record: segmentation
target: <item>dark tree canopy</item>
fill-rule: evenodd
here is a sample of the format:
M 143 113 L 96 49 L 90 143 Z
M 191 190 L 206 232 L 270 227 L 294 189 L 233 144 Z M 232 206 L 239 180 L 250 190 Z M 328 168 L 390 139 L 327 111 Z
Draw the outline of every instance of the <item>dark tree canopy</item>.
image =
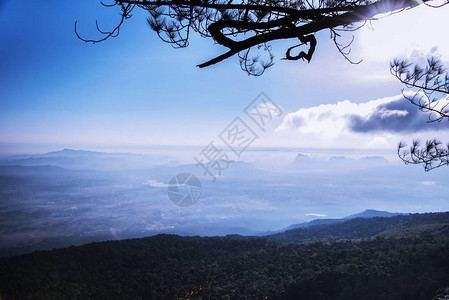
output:
M 423 112 L 428 113 L 428 122 L 445 122 L 449 121 L 449 74 L 439 59 L 432 57 L 427 60 L 425 67 L 417 63 L 411 63 L 406 60 L 401 60 L 397 59 L 391 62 L 390 69 L 391 73 L 408 88 L 413 91 L 412 94 L 403 92 L 404 97 Z M 433 139 L 427 141 L 423 146 L 419 140 L 414 140 L 409 149 L 403 141 L 398 145 L 398 155 L 406 164 L 423 164 L 425 170 L 428 171 L 444 165 L 449 165 L 449 143 L 445 145 L 438 139 Z
M 192 31 L 198 33 L 203 37 L 212 38 L 216 43 L 228 48 L 226 52 L 197 66 L 202 68 L 215 64 L 235 55 L 239 55 L 241 68 L 251 75 L 260 75 L 269 67 L 273 65 L 274 59 L 269 43 L 276 40 L 287 39 L 298 39 L 286 50 L 284 60 L 296 60 L 303 59 L 309 62 L 313 56 L 317 42 L 314 34 L 325 29 L 329 30 L 332 38 L 337 48 L 344 57 L 350 61 L 348 57 L 350 43 L 345 45 L 338 41 L 342 31 L 353 31 L 359 29 L 368 21 L 375 20 L 385 14 L 397 12 L 417 6 L 422 2 L 413 0 L 255 0 L 117 0 L 112 4 L 102 4 L 108 7 L 117 6 L 121 8 L 121 19 L 118 25 L 110 31 L 101 31 L 97 23 L 97 28 L 104 36 L 97 40 L 90 40 L 79 37 L 84 41 L 95 43 L 118 35 L 120 28 L 125 20 L 130 18 L 132 12 L 135 7 L 149 11 L 148 24 L 158 35 L 163 41 L 180 48 L 188 46 Z M 305 52 L 297 48 L 304 44 Z M 430 0 L 423 0 L 427 5 Z M 251 50 L 256 50 L 253 55 Z M 262 58 L 261 53 L 265 54 Z

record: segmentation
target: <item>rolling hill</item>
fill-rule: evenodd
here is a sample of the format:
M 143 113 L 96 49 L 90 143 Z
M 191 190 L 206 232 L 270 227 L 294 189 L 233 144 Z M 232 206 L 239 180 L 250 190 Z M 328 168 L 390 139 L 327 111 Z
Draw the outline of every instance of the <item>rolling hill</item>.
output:
M 347 220 L 339 221 L 338 223 L 314 225 L 303 228 L 297 228 L 267 236 L 270 240 L 288 243 L 300 243 L 318 241 L 328 241 L 347 240 L 369 238 L 391 229 L 421 224 L 449 224 L 449 211 L 442 213 L 431 213 L 421 214 L 399 215 L 388 217 L 354 218 Z
M 449 243 L 448 226 L 449 213 L 430 213 L 388 217 L 358 218 L 332 225 L 318 225 L 286 231 L 283 235 L 275 235 L 264 238 L 233 235 L 224 237 L 184 237 L 164 234 L 146 238 L 102 242 L 48 251 L 37 251 L 27 255 L 0 258 L 0 294 L 3 299 L 233 299 L 299 299 L 364 299 L 430 299 L 438 293 L 443 295 L 449 285 Z M 345 239 L 354 237 L 371 237 L 364 240 L 328 242 L 337 239 Z M 312 243 L 286 243 L 312 240 L 317 241 Z

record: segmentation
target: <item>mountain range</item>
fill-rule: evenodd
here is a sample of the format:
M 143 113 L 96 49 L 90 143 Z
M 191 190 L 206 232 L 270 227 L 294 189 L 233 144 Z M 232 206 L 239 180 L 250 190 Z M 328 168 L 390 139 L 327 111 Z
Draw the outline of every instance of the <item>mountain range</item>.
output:
M 62 150 L 40 154 L 26 155 L 19 155 L 0 157 L 0 165 L 13 165 L 30 166 L 51 165 L 76 170 L 119 170 L 142 169 L 155 166 L 164 161 L 170 162 L 173 158 L 166 156 L 152 156 L 130 153 L 111 153 L 91 151 L 67 149 Z

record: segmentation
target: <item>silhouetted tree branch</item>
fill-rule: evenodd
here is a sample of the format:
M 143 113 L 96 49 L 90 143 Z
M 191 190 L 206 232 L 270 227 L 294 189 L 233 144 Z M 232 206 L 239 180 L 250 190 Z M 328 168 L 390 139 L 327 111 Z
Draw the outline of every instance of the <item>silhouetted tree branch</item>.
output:
M 314 54 L 317 43 L 315 34 L 324 29 L 329 29 L 333 40 L 339 52 L 347 59 L 351 61 L 348 57 L 350 44 L 344 45 L 336 40 L 341 35 L 336 31 L 346 31 L 357 30 L 367 21 L 374 20 L 387 13 L 394 13 L 417 6 L 420 2 L 413 0 L 258 0 L 242 0 L 238 2 L 230 0 L 117 0 L 111 6 L 118 6 L 122 9 L 120 23 L 112 30 L 107 32 L 99 31 L 105 35 L 103 39 L 95 40 L 83 39 L 77 34 L 83 41 L 95 43 L 118 35 L 121 26 L 125 20 L 131 17 L 130 13 L 136 6 L 147 11 L 150 15 L 147 20 L 149 25 L 158 35 L 162 40 L 178 48 L 187 47 L 189 43 L 189 38 L 192 31 L 199 33 L 202 37 L 211 37 L 217 43 L 229 49 L 225 53 L 198 65 L 202 68 L 215 64 L 237 54 L 240 59 L 241 68 L 251 75 L 261 75 L 269 67 L 273 65 L 273 56 L 269 42 L 284 39 L 297 39 L 301 42 L 286 49 L 285 60 L 296 60 L 303 59 L 309 62 Z M 267 58 L 261 58 L 260 53 L 249 55 L 252 49 L 267 53 Z M 301 45 L 306 45 L 307 49 L 296 54 L 291 53 Z
M 428 114 L 428 122 L 440 122 L 444 120 L 449 121 L 449 74 L 439 59 L 432 57 L 427 60 L 427 65 L 423 67 L 419 64 L 413 64 L 405 60 L 396 59 L 390 63 L 390 70 L 393 75 L 408 88 L 414 90 L 412 94 L 405 93 L 403 88 L 402 93 L 406 99 L 416 106 L 422 111 Z M 426 141 L 426 144 L 422 148 L 419 140 L 414 140 L 408 150 L 404 142 L 399 143 L 397 152 L 399 157 L 407 164 L 423 164 L 425 170 L 428 171 L 444 165 L 449 165 L 449 144 L 445 145 L 436 139 Z
M 131 18 L 132 16 L 131 12 L 135 6 L 130 4 L 125 5 L 125 4 L 116 3 L 111 5 L 105 4 L 101 2 L 102 5 L 106 7 L 120 6 L 121 10 L 121 19 L 117 26 L 112 30 L 110 31 L 102 31 L 99 26 L 98 21 L 96 21 L 96 27 L 97 29 L 104 37 L 100 39 L 94 40 L 96 39 L 85 39 L 80 36 L 77 30 L 77 22 L 75 22 L 75 27 L 74 31 L 78 38 L 87 43 L 93 43 L 93 44 L 104 41 L 109 38 L 112 37 L 117 37 L 119 34 L 120 29 L 125 20 Z
M 449 165 L 449 144 L 445 145 L 440 141 L 436 139 L 428 140 L 422 148 L 419 140 L 414 140 L 411 145 L 409 149 L 406 149 L 407 145 L 403 142 L 400 142 L 398 148 L 398 156 L 407 164 L 423 164 L 425 171 L 429 171 L 436 168 L 440 167 L 444 165 Z

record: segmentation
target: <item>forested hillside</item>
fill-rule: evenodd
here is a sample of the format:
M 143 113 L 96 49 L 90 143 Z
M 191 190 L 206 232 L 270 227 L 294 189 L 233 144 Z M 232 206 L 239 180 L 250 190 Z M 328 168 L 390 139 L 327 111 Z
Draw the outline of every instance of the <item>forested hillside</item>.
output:
M 332 241 L 352 239 L 359 239 L 372 237 L 384 231 L 396 228 L 421 224 L 444 224 L 449 223 L 449 212 L 444 212 L 440 213 L 429 213 L 421 214 L 401 215 L 390 217 L 356 218 L 341 223 L 316 225 L 305 228 L 296 228 L 268 236 L 267 238 L 271 240 L 289 243 L 298 242 L 325 241 Z
M 182 237 L 174 235 L 160 235 L 147 238 L 104 242 L 47 251 L 37 251 L 28 255 L 0 258 L 0 295 L 4 300 L 13 299 L 431 299 L 439 289 L 449 286 L 449 240 L 445 233 L 448 225 L 424 226 L 413 236 L 401 238 L 400 229 L 395 229 L 395 234 L 356 241 L 296 243 L 292 244 L 276 242 L 261 238 L 235 236 L 203 238 L 199 237 Z M 413 222 L 428 222 L 432 215 L 412 215 Z M 435 220 L 440 220 L 447 214 L 433 214 Z M 371 226 L 375 226 L 379 220 L 375 217 Z M 409 232 L 415 227 L 403 227 Z

